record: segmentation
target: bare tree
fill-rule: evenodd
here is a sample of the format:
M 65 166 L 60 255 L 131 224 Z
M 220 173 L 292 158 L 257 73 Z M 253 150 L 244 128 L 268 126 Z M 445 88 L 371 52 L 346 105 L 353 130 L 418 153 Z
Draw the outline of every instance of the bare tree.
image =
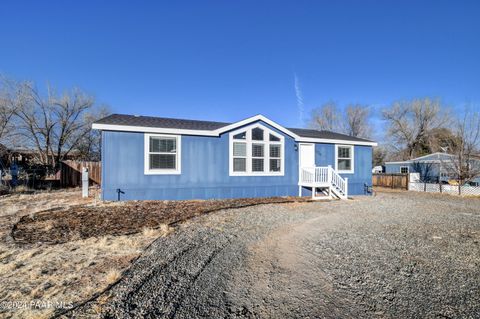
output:
M 19 120 L 19 124 L 18 128 L 21 134 L 27 141 L 28 145 L 36 149 L 38 162 L 43 165 L 48 166 L 53 166 L 52 145 L 52 140 L 53 130 L 56 123 L 53 117 L 53 110 L 52 106 L 49 102 L 49 98 L 45 99 L 42 97 L 32 83 L 27 82 L 19 83 L 18 98 L 24 101 L 22 107 L 17 109 L 15 113 Z
M 458 179 L 460 184 L 461 185 L 472 180 L 480 175 L 480 159 L 478 155 L 480 147 L 480 114 L 476 111 L 466 110 L 464 116 L 461 118 L 456 120 L 454 133 L 457 135 L 457 141 L 449 146 L 449 151 L 454 155 L 452 160 L 447 163 Z
M 14 109 L 10 103 L 1 96 L 0 97 L 0 141 L 1 141 L 9 135 L 12 131 L 14 127 L 12 124 L 12 120 L 14 113 Z
M 94 98 L 85 94 L 78 89 L 74 89 L 69 92 L 65 92 L 62 96 L 51 96 L 52 113 L 55 119 L 55 125 L 52 132 L 52 141 L 51 145 L 54 162 L 54 167 L 56 167 L 60 161 L 64 160 L 67 155 L 76 147 L 82 139 L 90 133 L 93 114 L 89 113 L 94 105 Z
M 15 135 L 15 130 L 14 117 L 16 110 L 22 107 L 22 100 L 20 100 L 18 94 L 14 91 L 18 88 L 15 82 L 6 78 L 7 77 L 0 76 L 0 143 L 5 143 L 6 139 L 10 138 Z
M 357 104 L 351 104 L 347 106 L 345 116 L 345 133 L 351 136 L 358 137 L 369 138 L 372 133 L 371 126 L 369 122 L 370 116 L 370 111 L 368 107 L 363 105 Z
M 101 131 L 97 130 L 90 130 L 79 142 L 76 148 L 78 155 L 81 160 L 90 161 L 99 161 L 101 158 Z M 89 126 L 97 119 L 105 117 L 111 113 L 107 106 L 99 107 L 99 110 L 94 113 L 89 113 L 86 117 L 86 122 L 90 123 Z
M 415 99 L 408 101 L 396 102 L 389 108 L 382 111 L 383 118 L 387 123 L 387 135 L 391 141 L 391 144 L 399 151 L 405 151 L 404 159 L 409 159 L 414 158 L 417 154 L 420 146 L 426 141 L 433 130 L 440 128 L 448 124 L 449 119 L 446 107 L 442 105 L 439 100 L 433 100 L 429 98 L 424 98 L 420 99 Z
M 460 142 L 458 138 L 454 132 L 450 128 L 444 127 L 440 127 L 442 128 L 432 129 L 428 137 L 428 140 L 425 141 L 421 147 L 421 149 L 424 153 L 445 152 L 449 149 L 452 150 L 457 148 Z
M 325 130 L 337 132 L 343 132 L 343 125 L 341 125 L 341 116 L 336 103 L 331 101 L 324 104 L 320 107 L 312 110 L 310 120 L 308 124 L 309 127 L 320 130 Z
M 52 168 L 57 168 L 60 162 L 66 158 L 73 150 L 77 151 L 82 141 L 91 134 L 91 123 L 107 113 L 99 110 L 95 103 L 94 98 L 77 89 L 73 89 L 62 94 L 56 94 L 55 90 L 47 88 L 46 93 L 42 94 L 33 83 L 25 82 L 3 81 L 8 84 L 8 90 L 1 91 L 0 98 L 0 106 L 7 105 L 11 113 L 6 113 L 10 121 L 15 120 L 15 128 L 19 137 L 23 138 L 24 146 L 35 149 L 37 154 L 37 163 Z
M 372 165 L 375 166 L 383 166 L 387 158 L 387 151 L 384 147 L 380 146 L 378 146 L 373 148 Z
M 351 136 L 367 138 L 371 136 L 371 127 L 369 122 L 370 118 L 370 114 L 368 106 L 357 104 L 348 104 L 343 113 L 335 102 L 327 102 L 320 107 L 312 110 L 309 125 L 309 127 L 320 130 L 327 130 L 347 134 Z

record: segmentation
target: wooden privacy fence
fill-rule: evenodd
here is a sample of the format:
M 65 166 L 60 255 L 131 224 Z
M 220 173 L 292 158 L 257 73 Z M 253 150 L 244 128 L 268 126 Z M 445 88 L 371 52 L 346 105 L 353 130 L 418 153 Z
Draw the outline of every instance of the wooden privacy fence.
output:
M 60 176 L 60 183 L 62 187 L 74 187 L 81 186 L 82 182 L 81 180 L 82 170 L 83 167 L 87 167 L 89 172 L 89 184 L 101 184 L 101 162 L 82 161 L 66 160 L 61 163 Z
M 374 186 L 381 187 L 385 187 L 397 189 L 404 189 L 408 190 L 408 174 L 400 174 L 398 173 L 394 174 L 381 173 L 377 174 L 373 174 L 372 177 L 372 185 Z

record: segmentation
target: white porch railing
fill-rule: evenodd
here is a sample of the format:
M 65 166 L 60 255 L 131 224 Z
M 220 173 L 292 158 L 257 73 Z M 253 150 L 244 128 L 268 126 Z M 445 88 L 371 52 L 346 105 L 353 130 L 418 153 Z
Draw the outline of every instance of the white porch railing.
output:
M 326 167 L 302 167 L 300 171 L 300 178 L 299 185 L 302 186 L 312 187 L 312 189 L 316 188 L 325 187 L 329 187 L 329 193 L 332 189 L 338 197 L 343 198 L 347 198 L 348 194 L 348 178 L 343 178 L 330 166 Z
M 315 183 L 316 184 L 329 183 L 329 168 L 327 167 L 305 167 L 301 169 L 301 177 L 300 182 L 306 184 L 311 184 Z

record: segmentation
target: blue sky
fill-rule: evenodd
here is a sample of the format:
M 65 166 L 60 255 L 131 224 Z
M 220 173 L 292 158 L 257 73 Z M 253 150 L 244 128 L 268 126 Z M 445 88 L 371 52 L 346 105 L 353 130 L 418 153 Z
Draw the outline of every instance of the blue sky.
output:
M 439 97 L 449 104 L 459 108 L 468 103 L 479 106 L 480 97 L 480 1 L 226 1 L 170 1 L 166 2 L 148 1 L 5 1 L 0 4 L 0 72 L 17 79 L 30 79 L 42 86 L 48 83 L 61 89 L 77 86 L 96 96 L 98 101 L 110 105 L 113 111 L 121 113 L 230 121 L 238 120 L 261 113 L 287 126 L 304 126 L 297 103 L 294 78 L 296 73 L 298 88 L 303 96 L 305 118 L 311 109 L 331 100 L 343 105 L 350 102 L 368 104 L 377 110 L 395 100 L 426 96 Z

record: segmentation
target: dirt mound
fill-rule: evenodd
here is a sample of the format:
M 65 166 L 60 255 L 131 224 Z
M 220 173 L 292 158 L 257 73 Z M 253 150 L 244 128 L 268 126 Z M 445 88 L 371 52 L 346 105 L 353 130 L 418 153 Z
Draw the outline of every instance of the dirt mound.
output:
M 74 240 L 107 235 L 123 235 L 136 233 L 146 228 L 156 228 L 163 224 L 174 224 L 202 214 L 223 209 L 237 208 L 261 204 L 296 202 L 300 201 L 308 201 L 308 198 L 288 197 L 271 197 L 269 198 L 258 198 L 215 200 L 181 201 L 139 201 L 127 202 L 116 205 L 96 207 L 78 206 L 65 209 L 53 209 L 22 217 L 14 226 L 12 230 L 12 238 L 18 243 L 26 244 L 39 243 L 47 243 L 56 244 Z

